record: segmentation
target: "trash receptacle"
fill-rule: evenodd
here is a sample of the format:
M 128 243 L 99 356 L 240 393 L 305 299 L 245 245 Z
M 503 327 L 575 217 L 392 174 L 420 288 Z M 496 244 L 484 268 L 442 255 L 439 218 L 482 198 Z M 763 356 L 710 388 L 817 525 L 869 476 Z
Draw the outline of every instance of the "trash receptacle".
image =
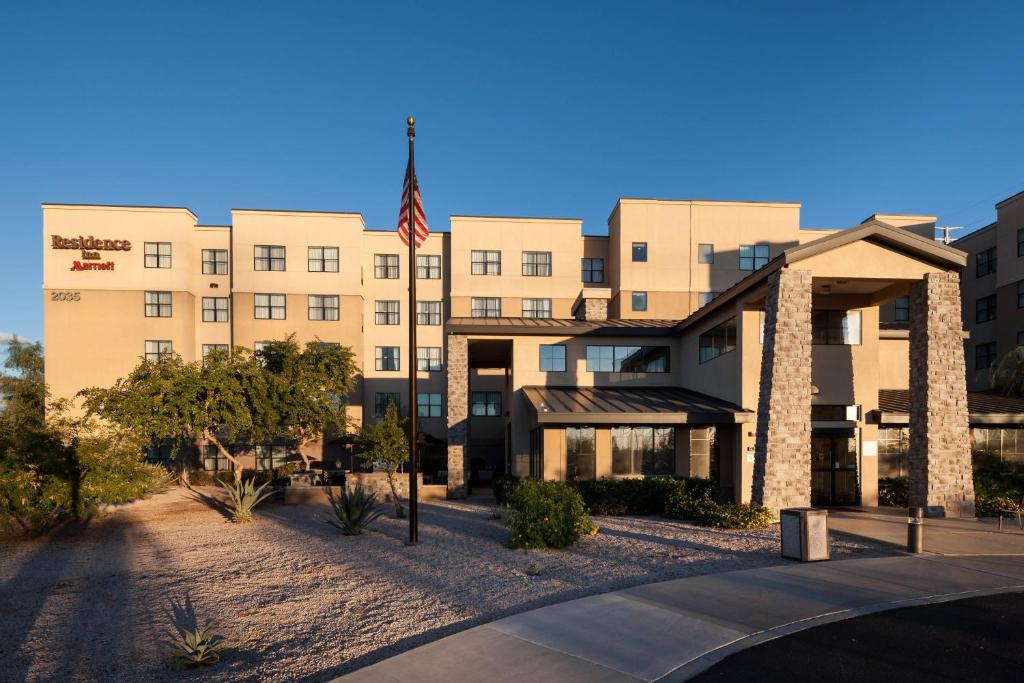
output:
M 827 510 L 811 508 L 791 508 L 780 510 L 781 557 L 807 562 L 829 560 L 829 553 Z

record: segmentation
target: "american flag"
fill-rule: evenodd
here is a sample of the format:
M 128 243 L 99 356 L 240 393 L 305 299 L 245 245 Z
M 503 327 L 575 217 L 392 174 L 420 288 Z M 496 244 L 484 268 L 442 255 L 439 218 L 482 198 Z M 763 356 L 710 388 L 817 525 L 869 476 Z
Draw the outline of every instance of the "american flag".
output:
M 407 165 L 404 183 L 400 213 L 397 232 L 404 245 L 409 246 L 409 228 L 408 223 L 410 188 L 410 178 L 412 178 L 415 185 L 414 218 L 415 224 L 414 228 L 416 247 L 420 247 L 429 235 L 429 231 L 423 206 L 419 186 L 411 167 Z

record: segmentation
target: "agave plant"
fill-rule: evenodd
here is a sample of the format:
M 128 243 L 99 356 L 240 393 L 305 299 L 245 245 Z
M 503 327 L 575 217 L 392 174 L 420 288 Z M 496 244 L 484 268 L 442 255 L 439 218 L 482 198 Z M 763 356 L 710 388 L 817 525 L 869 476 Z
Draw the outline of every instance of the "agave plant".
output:
M 210 621 L 204 627 L 197 626 L 193 629 L 177 627 L 178 639 L 175 644 L 180 651 L 175 651 L 175 655 L 184 666 L 194 667 L 207 665 L 215 663 L 220 660 L 220 651 L 226 646 L 226 642 L 221 636 L 213 634 L 213 625 Z
M 323 520 L 343 531 L 343 535 L 358 535 L 362 533 L 365 527 L 382 515 L 375 493 L 367 494 L 360 484 L 350 494 L 343 487 L 337 496 L 328 487 L 328 496 L 332 510 L 332 516 Z
M 274 490 L 267 490 L 269 481 L 257 487 L 254 484 L 254 478 L 245 481 L 235 482 L 229 484 L 219 480 L 217 481 L 228 493 L 230 497 L 230 505 L 232 512 L 232 520 L 237 523 L 250 522 L 252 518 L 252 511 L 254 507 L 272 494 Z

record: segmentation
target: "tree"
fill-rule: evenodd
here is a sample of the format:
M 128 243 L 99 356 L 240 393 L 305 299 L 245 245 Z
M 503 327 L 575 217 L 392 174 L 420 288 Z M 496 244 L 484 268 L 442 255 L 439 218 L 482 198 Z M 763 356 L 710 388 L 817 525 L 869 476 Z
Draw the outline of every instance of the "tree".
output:
M 995 364 L 990 372 L 990 380 L 993 390 L 1005 396 L 1024 396 L 1024 347 L 1017 347 L 1006 354 Z
M 398 468 L 408 460 L 409 451 L 407 434 L 405 428 L 405 420 L 400 417 L 397 406 L 393 403 L 388 403 L 384 416 L 374 424 L 363 424 L 359 440 L 362 447 L 361 459 L 366 469 L 379 468 L 385 472 L 390 487 L 397 517 L 404 517 L 404 511 L 397 492 L 396 475 Z

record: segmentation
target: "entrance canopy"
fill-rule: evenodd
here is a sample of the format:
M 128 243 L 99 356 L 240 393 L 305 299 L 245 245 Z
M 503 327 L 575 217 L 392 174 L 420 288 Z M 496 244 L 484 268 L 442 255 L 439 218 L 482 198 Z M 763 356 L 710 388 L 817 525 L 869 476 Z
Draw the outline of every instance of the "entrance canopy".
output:
M 642 387 L 634 388 L 525 386 L 522 391 L 538 424 L 724 424 L 754 422 L 755 414 L 728 402 L 690 390 L 672 387 Z

